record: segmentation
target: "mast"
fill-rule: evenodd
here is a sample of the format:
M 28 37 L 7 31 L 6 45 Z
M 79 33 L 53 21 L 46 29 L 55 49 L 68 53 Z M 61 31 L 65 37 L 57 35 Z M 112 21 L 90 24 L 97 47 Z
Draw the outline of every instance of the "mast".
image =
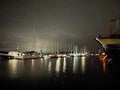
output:
M 112 23 L 110 21 L 109 26 L 109 35 L 112 35 L 113 34 L 112 27 Z
M 119 32 L 118 27 L 119 17 L 117 17 L 116 26 L 115 30 L 116 29 L 117 30 L 115 31 L 117 35 Z
M 34 30 L 33 35 L 33 51 L 36 51 L 36 32 L 35 23 L 33 23 L 33 32 Z
M 109 25 L 109 35 L 112 35 L 113 34 L 112 28 L 112 24 L 115 20 L 116 21 L 115 32 L 114 31 L 115 34 L 119 34 L 118 23 L 118 22 L 120 18 L 120 16 L 116 16 L 116 17 L 111 19 Z

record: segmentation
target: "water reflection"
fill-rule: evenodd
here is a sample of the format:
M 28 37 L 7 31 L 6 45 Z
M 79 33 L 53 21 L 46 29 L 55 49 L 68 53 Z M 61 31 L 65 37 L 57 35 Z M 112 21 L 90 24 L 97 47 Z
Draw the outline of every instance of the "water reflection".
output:
M 103 68 L 103 72 L 106 72 L 106 63 L 104 61 L 102 64 Z
M 61 62 L 61 58 L 58 58 L 56 61 L 56 67 L 55 68 L 57 77 L 59 75 Z
M 80 76 L 81 75 L 88 75 L 92 73 L 92 75 L 91 76 L 95 74 L 101 74 L 100 72 L 102 71 L 103 74 L 103 70 L 105 72 L 107 72 L 108 66 L 106 70 L 106 65 L 105 63 L 101 63 L 98 59 L 99 58 L 91 57 L 93 58 L 83 57 L 72 57 L 70 58 L 55 58 L 43 59 L 45 58 L 37 59 L 21 60 L 12 60 L 4 61 L 0 61 L 0 68 L 1 66 L 0 70 L 2 71 L 1 67 L 2 68 L 3 68 L 5 72 L 2 72 L 5 74 L 0 74 L 0 76 L 6 74 L 6 76 L 13 78 L 28 78 L 26 79 L 30 78 L 38 80 L 37 79 L 39 78 L 44 79 L 42 78 L 53 77 L 55 78 L 57 75 L 57 78 L 60 77 L 64 76 L 65 78 L 65 75 L 74 75 L 72 74 Z M 4 68 L 2 67 L 3 65 L 4 67 Z
M 48 59 L 44 59 L 42 57 L 42 60 L 44 60 L 44 64 L 47 69 L 48 62 Z
M 49 72 L 48 73 L 48 68 L 49 62 L 48 61 L 50 60 L 42 58 L 39 60 L 39 63 L 37 67 L 35 67 L 39 70 L 37 71 L 36 71 L 39 75 L 44 76 L 48 74 Z M 35 61 L 37 62 L 38 60 Z M 37 64 L 37 63 L 36 63 L 36 64 Z
M 31 68 L 32 74 L 34 74 L 35 68 L 35 62 L 33 58 L 31 61 Z
M 23 61 L 18 61 L 20 60 L 12 59 L 14 60 L 10 60 L 8 61 L 8 65 L 9 73 L 10 77 L 15 78 L 16 78 L 19 73 L 20 73 L 19 70 L 20 68 L 20 71 L 23 70 L 24 66 Z
M 85 72 L 85 67 L 86 63 L 85 65 L 86 58 L 85 60 L 86 57 L 81 57 L 81 73 L 84 74 Z
M 40 59 L 40 68 L 43 68 L 44 66 L 44 59 Z
M 63 71 L 65 74 L 66 70 L 66 58 L 64 58 L 63 61 Z
M 48 65 L 48 72 L 50 76 L 51 74 L 51 67 L 52 65 L 51 60 L 49 60 Z
M 120 65 L 113 64 L 109 66 L 105 63 L 101 63 L 98 57 L 68 57 L 66 58 L 57 58 L 43 59 L 45 58 L 39 59 L 20 60 L 7 60 L 5 61 L 1 60 L 0 63 L 0 81 L 2 78 L 5 83 L 5 85 L 10 85 L 9 79 L 10 80 L 15 80 L 15 83 L 13 84 L 14 83 L 10 84 L 14 86 L 14 84 L 18 81 L 16 80 L 21 80 L 15 85 L 28 86 L 29 88 L 29 85 L 33 86 L 33 87 L 37 85 L 38 86 L 42 86 L 42 85 L 46 87 L 48 85 L 53 87 L 57 86 L 61 86 L 65 85 L 69 87 L 75 85 L 75 87 L 77 86 L 81 88 L 79 85 L 86 85 L 87 88 L 88 83 L 90 87 L 99 86 L 95 88 L 107 86 L 105 85 L 111 86 L 111 83 L 108 83 L 113 80 L 116 82 L 115 80 L 119 81 L 120 71 Z M 8 82 L 5 82 L 4 78 L 8 80 Z M 29 81 L 32 82 L 30 85 Z M 102 72 L 104 71 L 105 73 Z M 93 86 L 90 86 L 91 85 Z
M 73 72 L 76 73 L 77 73 L 78 67 L 78 57 L 74 57 L 73 60 Z

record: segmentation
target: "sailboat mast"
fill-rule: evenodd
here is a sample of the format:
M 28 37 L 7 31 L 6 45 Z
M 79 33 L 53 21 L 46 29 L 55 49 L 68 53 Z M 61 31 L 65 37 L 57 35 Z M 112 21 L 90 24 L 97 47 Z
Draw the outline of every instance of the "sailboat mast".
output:
M 116 21 L 116 25 L 114 29 L 114 33 L 117 34 L 119 34 L 118 25 L 120 17 L 120 16 L 116 16 L 116 17 L 110 20 L 109 29 L 109 35 L 112 35 L 113 34 L 112 31 L 113 22 Z
M 117 35 L 119 31 L 118 30 L 118 25 L 119 17 L 117 17 L 116 26 L 116 33 Z
M 36 50 L 35 46 L 36 48 L 36 33 L 35 22 L 33 25 L 33 32 L 34 30 L 33 35 L 34 33 L 33 38 L 34 36 L 33 41 L 33 51 L 37 51 Z

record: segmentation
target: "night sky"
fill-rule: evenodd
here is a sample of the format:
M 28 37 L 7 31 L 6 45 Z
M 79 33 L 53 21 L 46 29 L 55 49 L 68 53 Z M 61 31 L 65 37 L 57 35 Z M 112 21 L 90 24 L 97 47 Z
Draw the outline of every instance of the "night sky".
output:
M 100 47 L 100 45 L 95 41 L 95 37 L 100 33 L 106 35 L 108 31 L 107 32 L 108 24 L 109 20 L 113 17 L 120 14 L 120 0 L 0 0 L 0 50 L 10 50 L 15 49 L 19 45 L 19 49 L 23 51 L 28 50 L 32 50 L 33 46 L 33 42 L 34 40 L 33 38 L 35 33 L 36 39 L 36 45 L 38 52 L 42 49 L 49 48 L 51 48 L 55 46 L 55 44 L 63 46 L 68 47 L 72 45 L 76 45 L 79 47 L 85 46 L 91 51 L 97 51 Z

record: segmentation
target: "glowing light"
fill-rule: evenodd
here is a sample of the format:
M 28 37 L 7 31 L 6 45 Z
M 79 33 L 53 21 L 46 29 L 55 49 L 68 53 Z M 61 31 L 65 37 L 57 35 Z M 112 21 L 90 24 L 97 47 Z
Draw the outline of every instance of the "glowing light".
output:
M 78 68 L 77 69 L 78 65 L 78 57 L 76 57 L 78 56 L 74 57 L 73 62 L 73 72 L 76 73 Z
M 15 77 L 17 73 L 17 60 L 9 60 L 8 64 L 9 62 L 9 68 L 11 72 L 12 77 Z
M 51 74 L 51 65 L 52 65 L 50 60 L 48 63 L 48 73 Z
M 107 71 L 106 70 L 106 63 L 103 62 L 103 72 Z
M 81 73 L 84 74 L 85 72 L 85 57 L 81 57 Z
M 66 70 L 66 58 L 64 58 L 63 65 L 63 72 L 67 71 Z
M 61 58 L 58 58 L 56 62 L 56 71 L 58 77 L 60 70 Z
M 24 65 L 22 60 L 11 59 L 13 60 L 9 60 L 8 63 L 9 73 L 12 78 L 18 77 L 16 76 L 20 74 L 17 74 L 21 72 L 17 72 L 20 67 L 20 69 L 24 68 L 23 64 Z
M 32 72 L 34 72 L 35 64 L 34 59 L 32 59 L 31 64 L 31 68 Z
M 43 60 L 43 59 L 40 59 L 41 68 L 43 68 L 43 63 L 44 65 Z

